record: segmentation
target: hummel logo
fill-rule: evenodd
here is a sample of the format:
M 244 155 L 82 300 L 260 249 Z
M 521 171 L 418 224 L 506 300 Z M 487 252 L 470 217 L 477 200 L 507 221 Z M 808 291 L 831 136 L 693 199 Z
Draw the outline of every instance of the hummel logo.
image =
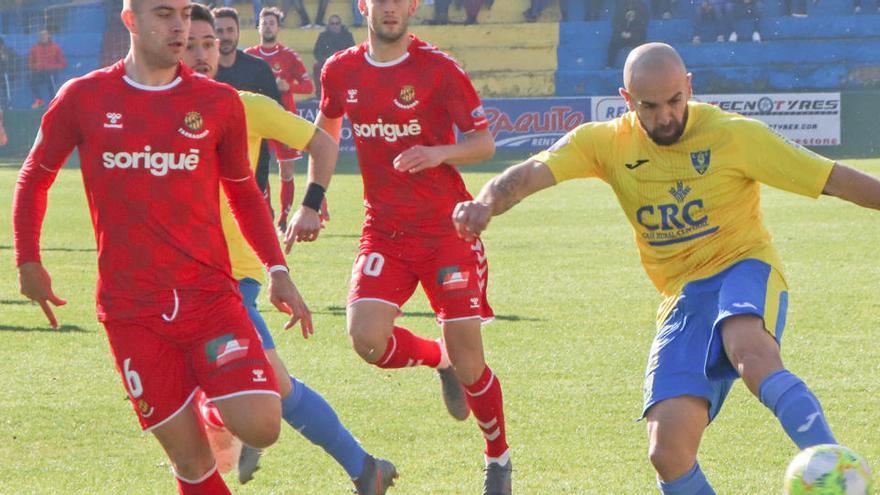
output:
M 647 159 L 638 159 L 634 164 L 628 163 L 625 164 L 626 167 L 631 170 L 635 169 L 649 162 L 649 160 Z
M 107 120 L 104 124 L 104 128 L 109 128 L 122 129 L 123 125 L 119 122 L 122 118 L 122 114 L 113 112 L 109 112 L 105 114 Z

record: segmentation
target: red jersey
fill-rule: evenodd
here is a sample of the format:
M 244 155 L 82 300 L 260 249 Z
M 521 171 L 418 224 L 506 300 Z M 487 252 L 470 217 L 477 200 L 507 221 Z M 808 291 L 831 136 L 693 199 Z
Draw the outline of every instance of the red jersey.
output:
M 82 175 L 97 241 L 99 270 L 97 294 L 99 320 L 171 314 L 179 295 L 207 301 L 236 291 L 219 216 L 219 195 L 221 183 L 244 233 L 266 265 L 285 265 L 266 205 L 252 177 L 247 155 L 245 114 L 238 94 L 231 87 L 194 74 L 182 63 L 173 82 L 161 87 L 142 86 L 126 76 L 122 62 L 66 83 L 47 109 L 35 143 L 19 175 L 13 207 L 16 264 L 39 260 L 39 238 L 48 189 L 74 147 L 78 148 Z
M 454 126 L 464 133 L 487 128 L 487 121 L 480 100 L 467 75 L 457 62 L 436 48 L 410 35 L 411 41 L 407 52 L 400 59 L 385 63 L 376 62 L 369 57 L 366 43 L 335 54 L 323 67 L 321 78 L 322 90 L 321 112 L 329 118 L 339 118 L 346 114 L 351 121 L 359 163 L 364 183 L 365 204 L 367 211 L 366 226 L 388 231 L 402 231 L 433 235 L 453 233 L 451 214 L 456 203 L 471 199 L 458 170 L 453 166 L 445 164 L 416 173 L 400 172 L 394 169 L 393 160 L 400 153 L 416 145 L 435 146 L 455 143 Z
M 273 49 L 267 50 L 260 45 L 253 46 L 244 50 L 248 54 L 258 57 L 266 61 L 276 78 L 280 78 L 286 81 L 290 86 L 290 90 L 281 93 L 282 104 L 288 111 L 295 112 L 296 106 L 294 94 L 310 94 L 314 92 L 314 84 L 306 68 L 298 54 L 293 50 L 278 43 Z

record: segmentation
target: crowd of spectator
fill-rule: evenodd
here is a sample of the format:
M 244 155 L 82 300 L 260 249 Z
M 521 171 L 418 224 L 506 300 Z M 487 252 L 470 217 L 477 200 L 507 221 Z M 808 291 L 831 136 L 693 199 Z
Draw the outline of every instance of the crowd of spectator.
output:
M 809 16 L 811 8 L 820 2 L 840 1 L 844 0 L 559 0 L 562 21 L 595 21 L 610 17 L 611 34 L 608 46 L 607 66 L 614 66 L 620 58 L 621 52 L 643 43 L 647 38 L 648 24 L 654 20 L 670 19 L 692 9 L 693 28 L 692 43 L 747 41 L 761 42 L 762 7 L 770 2 L 780 2 L 784 14 L 796 17 Z M 37 33 L 38 40 L 30 46 L 8 46 L 0 36 L 0 111 L 9 107 L 15 83 L 29 86 L 32 95 L 31 106 L 36 109 L 44 107 L 53 96 L 62 82 L 59 78 L 67 65 L 62 48 L 52 38 L 52 31 L 56 28 L 48 8 L 41 11 L 30 9 L 28 0 L 0 0 L 0 29 L 4 33 Z M 315 62 L 311 70 L 316 80 L 326 59 L 335 52 L 355 44 L 354 36 L 344 24 L 340 15 L 333 14 L 326 18 L 330 0 L 250 0 L 256 20 L 264 6 L 277 6 L 283 14 L 292 14 L 290 23 L 302 28 L 322 28 L 314 48 Z M 102 0 L 107 13 L 107 33 L 101 51 L 101 64 L 106 65 L 120 58 L 127 49 L 127 32 L 118 19 L 123 0 Z M 475 24 L 481 9 L 491 8 L 493 0 L 423 0 L 433 4 L 434 18 L 426 22 L 443 25 L 449 23 L 449 8 L 465 9 L 466 24 Z M 553 0 L 530 0 L 529 8 L 522 13 L 525 21 L 535 23 Z M 852 0 L 852 13 L 873 12 L 880 13 L 880 0 Z M 246 4 L 245 0 L 195 0 L 213 7 Z M 358 9 L 358 0 L 351 0 L 353 27 L 362 26 L 363 19 Z M 310 16 L 307 7 L 317 6 L 314 16 Z

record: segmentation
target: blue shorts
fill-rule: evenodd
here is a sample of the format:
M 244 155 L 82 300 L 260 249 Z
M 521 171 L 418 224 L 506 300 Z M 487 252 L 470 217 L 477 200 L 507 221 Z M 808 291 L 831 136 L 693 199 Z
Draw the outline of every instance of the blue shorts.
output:
M 667 399 L 682 396 L 702 397 L 708 401 L 710 422 L 717 415 L 734 381 L 739 375 L 728 359 L 723 347 L 720 333 L 722 320 L 734 315 L 751 314 L 763 318 L 767 330 L 780 342 L 785 324 L 788 294 L 786 283 L 779 272 L 766 263 L 751 258 L 737 263 L 713 276 L 686 284 L 668 317 L 659 327 L 650 352 L 645 376 L 643 417 L 654 404 Z
M 257 331 L 261 339 L 263 349 L 275 349 L 274 341 L 265 321 L 258 310 L 257 305 L 257 296 L 259 295 L 261 284 L 255 280 L 250 278 L 244 278 L 239 281 L 239 288 L 243 298 L 243 303 L 247 310 L 250 319 Z

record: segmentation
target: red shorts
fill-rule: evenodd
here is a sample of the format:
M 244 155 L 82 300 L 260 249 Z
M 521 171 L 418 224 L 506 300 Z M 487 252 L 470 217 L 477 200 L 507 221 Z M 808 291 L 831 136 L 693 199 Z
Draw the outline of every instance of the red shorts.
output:
M 104 322 L 111 349 L 128 394 L 143 429 L 148 431 L 168 421 L 189 404 L 198 386 L 203 389 L 208 398 L 215 400 L 246 394 L 279 394 L 274 372 L 262 348 L 259 337 L 240 299 L 233 293 L 209 296 L 180 295 L 179 308 L 170 320 L 160 316 L 131 320 L 112 320 Z M 214 299 L 210 303 L 204 304 L 205 299 Z
M 494 318 L 494 314 L 487 300 L 488 265 L 481 240 L 466 242 L 454 234 L 441 237 L 419 238 L 408 238 L 404 235 L 388 235 L 366 231 L 362 237 L 358 256 L 354 264 L 348 299 L 349 305 L 361 300 L 373 300 L 388 303 L 400 309 L 412 295 L 417 285 L 421 283 L 439 322 L 480 318 L 484 323 Z
M 275 155 L 276 160 L 280 161 L 295 160 L 302 158 L 302 151 L 289 147 L 282 143 L 275 141 L 270 141 L 270 146 Z

